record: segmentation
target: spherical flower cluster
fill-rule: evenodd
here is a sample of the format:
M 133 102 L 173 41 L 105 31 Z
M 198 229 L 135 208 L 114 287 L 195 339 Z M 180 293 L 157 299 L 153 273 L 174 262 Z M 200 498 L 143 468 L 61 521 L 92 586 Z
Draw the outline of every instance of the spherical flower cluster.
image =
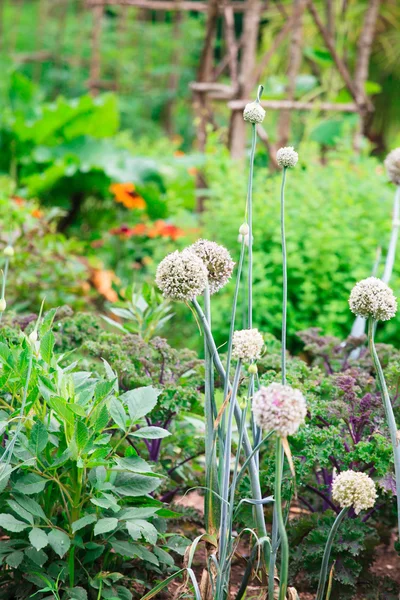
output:
M 244 110 L 243 115 L 244 120 L 254 124 L 257 123 L 262 123 L 266 114 L 264 109 L 262 107 L 259 102 L 254 101 L 254 102 L 249 103 L 245 106 Z
M 176 251 L 166 256 L 158 266 L 156 273 L 156 283 L 163 293 L 164 297 L 174 300 L 181 301 L 189 301 L 203 292 L 207 284 L 208 276 L 206 267 L 201 259 L 194 253 L 186 249 L 181 252 Z
M 211 294 L 215 293 L 225 286 L 232 274 L 233 270 L 235 264 L 226 248 L 214 242 L 203 239 L 201 239 L 187 249 L 196 254 L 204 263 L 208 272 L 208 282 Z
M 298 153 L 294 149 L 294 147 L 284 147 L 279 149 L 276 156 L 278 164 L 281 168 L 293 167 L 297 164 L 298 160 Z
M 249 329 L 245 330 L 235 331 L 233 335 L 232 346 L 232 355 L 234 359 L 249 361 L 254 360 L 259 358 L 264 345 L 263 337 L 257 329 Z
M 349 305 L 352 312 L 361 317 L 384 321 L 391 319 L 396 314 L 397 308 L 397 302 L 392 290 L 381 280 L 375 277 L 369 277 L 357 283 L 352 290 L 349 299 Z
M 400 146 L 389 153 L 386 158 L 384 162 L 386 169 L 388 177 L 394 184 L 400 186 Z
M 374 506 L 377 497 L 376 486 L 372 479 L 365 473 L 349 470 L 339 474 L 334 480 L 332 486 L 332 494 L 333 500 L 339 504 L 343 508 L 348 508 L 353 507 L 356 514 L 360 514 L 360 511 L 365 510 Z
M 295 389 L 288 385 L 284 385 L 277 383 L 273 383 L 266 387 L 262 386 L 258 392 L 254 395 L 252 409 L 256 424 L 262 429 L 268 431 L 275 431 L 282 437 L 293 435 L 304 422 L 307 411 L 305 398 L 299 390 Z

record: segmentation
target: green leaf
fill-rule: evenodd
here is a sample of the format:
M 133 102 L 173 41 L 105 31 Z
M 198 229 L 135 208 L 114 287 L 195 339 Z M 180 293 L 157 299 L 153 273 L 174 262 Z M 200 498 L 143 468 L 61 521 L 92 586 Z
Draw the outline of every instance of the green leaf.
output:
M 79 586 L 75 586 L 77 587 L 67 589 L 68 598 L 72 600 L 88 600 L 88 596 L 86 591 L 81 587 Z
M 119 473 L 115 485 L 119 495 L 135 497 L 152 493 L 161 483 L 161 479 L 154 477 L 149 477 L 141 474 L 123 473 Z
M 65 532 L 55 529 L 53 529 L 48 535 L 48 541 L 50 545 L 56 554 L 61 558 L 67 553 L 69 549 L 71 544 L 69 536 Z
M 38 551 L 34 548 L 30 547 L 25 550 L 25 554 L 29 559 L 30 560 L 40 567 L 44 565 L 48 558 L 47 554 L 43 551 L 42 550 Z
M 42 338 L 40 342 L 40 352 L 43 359 L 47 364 L 51 364 L 51 358 L 52 360 L 55 341 L 55 337 L 52 331 L 48 331 Z
M 95 433 L 98 433 L 102 431 L 106 428 L 110 419 L 110 416 L 106 405 L 104 405 L 96 409 L 95 409 L 90 420 L 90 424 L 94 429 Z
M 116 518 L 105 518 L 98 520 L 94 528 L 94 535 L 98 535 L 106 533 L 115 530 L 118 525 L 118 519 Z
M 122 510 L 118 517 L 120 521 L 125 520 L 146 519 L 154 516 L 158 513 L 159 507 L 129 507 L 131 508 L 126 508 Z
M 93 514 L 89 514 L 84 516 L 76 521 L 72 523 L 72 532 L 75 533 L 79 530 L 97 521 L 97 516 Z
M 46 485 L 47 481 L 38 475 L 30 473 L 17 480 L 14 486 L 14 491 L 24 494 L 29 495 L 38 493 L 42 492 Z
M 148 542 L 153 545 L 155 545 L 157 541 L 158 535 L 157 529 L 150 522 L 143 520 L 140 519 L 132 521 L 126 521 L 126 527 L 129 533 L 133 540 L 139 540 L 142 536 Z
M 112 418 L 118 427 L 124 431 L 126 431 L 127 417 L 123 404 L 116 398 L 112 398 L 109 407 L 110 414 Z
M 85 424 L 81 421 L 77 421 L 76 425 L 75 426 L 75 439 L 77 446 L 79 452 L 80 452 L 84 449 L 88 442 L 89 438 L 89 431 Z
M 131 592 L 126 588 L 121 586 L 116 586 L 117 591 L 119 600 L 132 600 L 133 597 Z
M 171 435 L 170 432 L 162 428 L 154 426 L 146 426 L 128 434 L 134 437 L 149 439 L 159 439 L 167 437 Z
M 48 441 L 48 434 L 47 430 L 45 426 L 41 421 L 37 421 L 32 428 L 31 433 L 30 440 L 29 444 L 34 453 L 36 457 L 46 448 Z
M 32 514 L 20 506 L 15 500 L 10 499 L 6 501 L 8 502 L 7 503 L 10 507 L 17 515 L 25 520 L 30 524 L 33 526 L 34 522 L 34 519 Z
M 10 567 L 15 568 L 15 569 L 19 567 L 24 557 L 24 553 L 21 551 L 17 551 L 10 553 L 6 558 L 6 562 Z
M 46 547 L 49 543 L 48 537 L 46 533 L 41 529 L 37 528 L 33 528 L 29 533 L 29 539 L 33 547 L 38 551 Z
M 160 563 L 173 567 L 175 563 L 173 557 L 167 552 L 161 548 L 157 547 L 159 546 L 154 546 L 153 551 L 154 553 L 157 557 L 160 562 Z
M 18 494 L 15 494 L 15 499 L 18 504 L 24 509 L 33 515 L 42 519 L 46 521 L 46 517 L 44 512 L 40 505 L 32 498 L 26 496 L 22 496 Z
M 5 513 L 1 513 L 0 516 L 0 527 L 8 531 L 18 533 L 16 532 L 20 532 L 29 527 L 28 524 L 16 519 L 13 515 Z
M 118 457 L 115 459 L 118 467 L 122 470 L 130 471 L 136 473 L 152 473 L 152 466 L 140 457 L 136 456 L 130 457 Z
M 120 396 L 120 400 L 127 405 L 130 417 L 132 423 L 143 417 L 147 414 L 156 406 L 158 397 L 161 393 L 161 391 L 151 386 L 146 386 L 129 391 Z

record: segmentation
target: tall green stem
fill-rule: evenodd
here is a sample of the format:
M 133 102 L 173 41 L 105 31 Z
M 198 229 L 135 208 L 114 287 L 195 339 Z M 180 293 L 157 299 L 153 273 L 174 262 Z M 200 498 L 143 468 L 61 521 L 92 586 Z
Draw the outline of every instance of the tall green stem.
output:
M 229 494 L 230 466 L 232 447 L 232 434 L 234 410 L 240 378 L 241 368 L 241 362 L 239 359 L 236 369 L 231 393 L 225 441 L 225 449 L 223 463 L 224 467 L 223 472 L 223 481 L 221 491 L 221 495 L 224 501 L 221 504 L 221 514 L 219 544 L 219 559 L 221 567 L 217 583 L 217 598 L 222 599 L 227 588 L 226 573 L 229 573 L 229 569 L 226 564 L 227 551 L 232 533 L 229 526 L 230 522 L 228 518 L 229 510 L 228 498 Z
M 287 169 L 288 168 L 284 167 L 282 176 L 281 191 L 281 235 L 282 257 L 283 290 L 282 309 L 282 354 L 281 358 L 282 380 L 282 384 L 286 385 L 286 348 L 287 326 L 287 255 L 286 248 L 285 225 L 285 199 L 284 195 Z
M 205 430 L 206 440 L 205 447 L 206 469 L 205 517 L 206 529 L 208 533 L 214 535 L 217 531 L 217 525 L 219 518 L 217 507 L 216 497 L 213 493 L 214 490 L 218 493 L 216 460 L 216 451 L 214 425 L 215 412 L 214 399 L 214 378 L 213 363 L 206 340 L 204 340 L 205 366 Z M 211 307 L 209 287 L 207 286 L 204 292 L 204 305 L 205 317 L 211 329 Z
M 251 329 L 253 320 L 252 292 L 253 278 L 253 230 L 252 201 L 253 177 L 254 167 L 254 163 L 257 135 L 255 122 L 252 125 L 252 141 L 250 157 L 250 168 L 248 184 L 247 201 L 247 212 L 249 229 L 248 250 L 248 328 Z
M 216 345 L 204 314 L 196 299 L 193 299 L 193 305 L 202 324 L 204 332 L 215 367 L 220 376 L 225 383 L 226 380 L 226 373 L 221 361 Z M 252 494 L 253 498 L 257 500 L 262 500 L 261 490 L 258 471 L 254 459 L 253 450 L 246 430 L 243 431 L 243 447 L 246 458 L 251 457 L 248 464 Z M 262 504 L 257 504 L 255 507 L 257 528 L 259 537 L 268 538 L 265 522 L 264 513 Z M 241 411 L 237 399 L 234 404 L 234 414 L 237 425 L 240 426 L 241 418 Z M 266 559 L 269 565 L 269 557 L 267 554 Z M 227 389 L 231 389 L 230 383 Z
M 317 593 L 316 600 L 323 600 L 323 596 L 325 589 L 328 574 L 329 562 L 333 542 L 339 527 L 342 521 L 349 509 L 344 507 L 341 512 L 337 516 L 333 525 L 330 531 L 327 542 L 325 547 L 324 552 L 320 575 Z
M 399 440 L 397 436 L 397 427 L 390 397 L 388 391 L 383 371 L 376 349 L 374 341 L 374 334 L 376 323 L 371 317 L 368 321 L 368 340 L 370 352 L 374 362 L 380 388 L 382 393 L 385 411 L 390 434 L 394 457 L 395 473 L 397 500 L 398 524 L 398 534 L 400 534 L 400 451 Z
M 282 483 L 283 452 L 281 438 L 278 436 L 276 443 L 275 472 L 275 500 L 276 512 L 277 526 L 280 538 L 281 550 L 280 588 L 279 591 L 279 600 L 285 600 L 286 596 L 288 577 L 289 549 L 287 535 L 283 516 L 281 491 Z

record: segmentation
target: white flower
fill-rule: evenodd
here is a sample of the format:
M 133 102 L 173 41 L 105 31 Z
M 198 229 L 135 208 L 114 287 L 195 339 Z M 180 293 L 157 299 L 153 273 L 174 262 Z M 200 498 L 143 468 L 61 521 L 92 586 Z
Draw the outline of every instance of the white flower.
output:
M 294 147 L 290 146 L 281 148 L 277 151 L 277 159 L 278 165 L 284 168 L 293 167 L 297 164 L 298 160 L 298 153 L 294 149 Z
M 9 245 L 4 248 L 3 253 L 6 257 L 13 257 L 14 255 L 14 248 L 11 246 Z
M 304 422 L 307 411 L 305 398 L 299 390 L 295 389 L 288 385 L 284 385 L 277 383 L 273 383 L 266 387 L 262 386 L 258 392 L 254 395 L 252 406 L 255 422 L 262 429 L 268 431 L 275 431 L 282 437 L 293 435 Z
M 244 240 L 244 244 L 247 248 L 249 246 L 249 242 L 250 238 L 249 234 L 243 235 L 239 233 L 238 238 L 238 242 L 241 244 Z M 252 239 L 254 243 L 254 236 L 252 236 Z
M 250 230 L 248 223 L 244 223 L 240 226 L 239 230 L 239 234 L 242 236 L 250 235 L 249 234 L 249 228 Z
M 372 479 L 365 473 L 349 470 L 339 474 L 334 480 L 332 486 L 332 494 L 333 500 L 339 504 L 342 508 L 349 507 L 353 507 L 357 515 L 363 510 L 373 507 L 377 497 L 376 486 Z
M 244 110 L 243 115 L 244 120 L 254 124 L 255 123 L 262 123 L 266 114 L 264 109 L 262 107 L 259 102 L 254 101 L 254 102 L 249 103 L 245 106 Z
M 6 302 L 5 298 L 0 298 L 0 312 L 4 312 L 6 308 L 7 305 Z
M 200 258 L 192 252 L 187 249 L 181 252 L 176 251 L 166 256 L 157 267 L 156 276 L 156 283 L 163 293 L 164 297 L 179 301 L 189 301 L 201 294 L 204 290 L 207 284 L 208 275 L 206 266 Z
M 208 272 L 208 281 L 211 295 L 215 293 L 225 286 L 232 274 L 235 263 L 232 259 L 228 250 L 224 247 L 214 242 L 203 239 L 200 239 L 187 249 L 196 254 L 204 263 Z
M 258 329 L 253 329 L 235 331 L 233 335 L 232 346 L 232 357 L 239 360 L 239 359 L 247 361 L 254 360 L 260 357 L 264 344 L 264 340 Z
M 389 153 L 386 158 L 384 162 L 386 169 L 388 177 L 394 184 L 400 186 L 400 146 Z
M 372 318 L 375 320 L 385 321 L 390 319 L 396 314 L 397 308 L 397 302 L 392 290 L 388 285 L 381 280 L 375 277 L 369 277 L 357 283 L 352 290 L 349 299 L 349 304 L 351 311 L 355 314 L 364 318 Z
M 33 344 L 37 342 L 38 338 L 38 333 L 36 329 L 34 329 L 29 335 L 28 337 L 29 341 L 33 343 Z

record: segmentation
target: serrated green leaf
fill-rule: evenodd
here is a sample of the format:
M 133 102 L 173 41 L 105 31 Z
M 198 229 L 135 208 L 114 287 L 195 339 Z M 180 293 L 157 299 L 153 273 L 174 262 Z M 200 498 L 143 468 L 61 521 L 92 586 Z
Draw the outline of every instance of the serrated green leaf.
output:
M 41 421 L 37 421 L 32 428 L 31 433 L 29 444 L 36 457 L 46 448 L 49 438 L 47 430 L 45 426 Z
M 77 421 L 75 427 L 75 434 L 74 436 L 79 453 L 84 449 L 89 440 L 89 431 L 86 425 L 81 421 Z
M 110 419 L 110 416 L 106 405 L 103 405 L 95 410 L 90 421 L 91 426 L 94 428 L 95 433 L 98 433 L 102 431 L 106 428 Z
M 50 545 L 56 554 L 61 558 L 67 553 L 69 549 L 71 544 L 69 536 L 65 532 L 55 529 L 53 529 L 48 535 L 48 541 Z
M 7 503 L 14 512 L 20 517 L 25 520 L 30 524 L 33 525 L 34 523 L 34 519 L 32 514 L 20 506 L 15 500 L 9 499 L 8 498 Z
M 38 475 L 30 473 L 17 480 L 17 481 L 14 485 L 14 491 L 22 494 L 27 495 L 35 494 L 41 492 L 45 488 L 47 481 Z
M 48 364 L 50 364 L 52 359 L 55 341 L 55 337 L 52 331 L 48 331 L 42 338 L 40 342 L 40 353 L 44 361 Z
M 86 590 L 80 586 L 76 586 L 76 587 L 67 589 L 68 598 L 72 600 L 88 600 L 88 596 Z
M 33 562 L 40 567 L 44 565 L 48 558 L 47 554 L 43 551 L 38 551 L 32 547 L 30 547 L 25 550 L 25 555 Z
M 46 520 L 46 516 L 43 510 L 39 504 L 32 498 L 18 494 L 15 494 L 15 501 L 24 509 L 33 515 L 42 519 Z
M 49 542 L 47 534 L 41 529 L 37 528 L 33 528 L 29 533 L 29 539 L 32 545 L 35 549 L 39 551 L 47 546 Z
M 15 568 L 15 569 L 19 567 L 24 557 L 24 553 L 21 551 L 17 551 L 10 553 L 6 558 L 6 562 L 10 567 Z
M 147 521 L 140 519 L 135 520 L 131 520 L 126 522 L 126 527 L 129 533 L 133 540 L 137 540 L 142 537 L 148 542 L 153 545 L 155 545 L 157 541 L 158 535 L 157 529 L 152 524 Z
M 127 426 L 126 428 L 127 422 L 127 416 L 123 405 L 117 398 L 113 398 L 110 402 L 109 408 L 110 414 L 112 418 L 119 428 L 126 432 Z

